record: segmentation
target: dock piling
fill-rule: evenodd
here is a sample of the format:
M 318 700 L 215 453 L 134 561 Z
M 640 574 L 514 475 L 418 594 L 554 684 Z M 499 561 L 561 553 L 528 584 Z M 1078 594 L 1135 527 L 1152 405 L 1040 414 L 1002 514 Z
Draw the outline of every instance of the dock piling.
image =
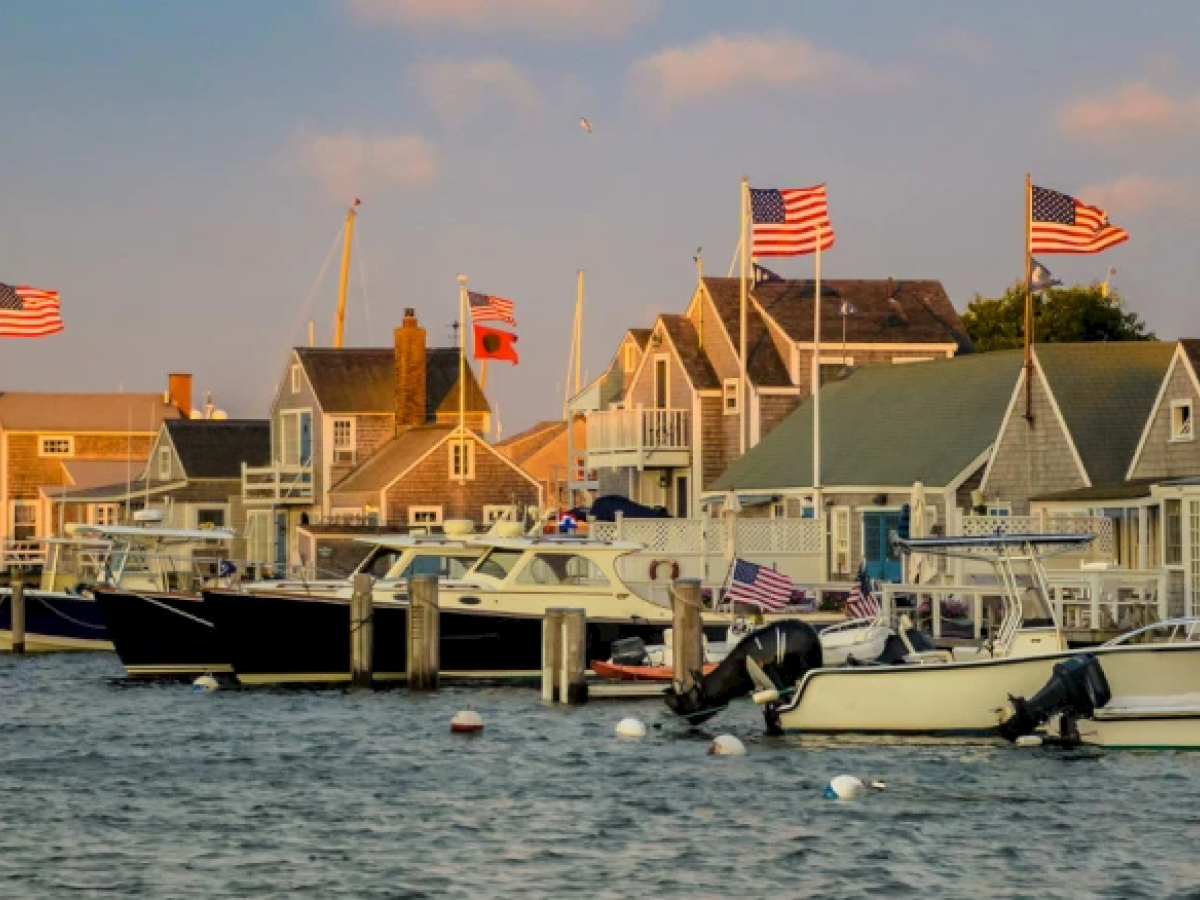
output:
M 572 705 L 587 703 L 587 686 L 584 676 L 587 667 L 586 652 L 586 609 L 563 609 L 561 679 L 559 693 L 560 701 Z
M 436 575 L 425 574 L 411 576 L 408 585 L 408 617 L 406 665 L 409 690 L 432 691 L 438 689 L 440 664 L 440 614 L 438 596 L 439 581 Z
M 687 691 L 693 687 L 703 668 L 703 634 L 701 620 L 701 585 L 699 579 L 680 579 L 675 582 L 672 592 L 673 630 L 672 638 L 673 676 L 678 691 Z
M 351 682 L 356 687 L 371 687 L 373 679 L 373 581 L 370 575 L 360 573 L 353 577 L 350 607 L 351 639 Z
M 542 638 L 542 700 L 547 703 L 554 703 L 559 697 L 558 689 L 559 673 L 561 666 L 563 643 L 563 610 L 556 608 L 547 608 L 544 613 Z
M 25 586 L 22 578 L 12 581 L 11 590 L 11 649 L 13 654 L 20 655 L 25 654 Z

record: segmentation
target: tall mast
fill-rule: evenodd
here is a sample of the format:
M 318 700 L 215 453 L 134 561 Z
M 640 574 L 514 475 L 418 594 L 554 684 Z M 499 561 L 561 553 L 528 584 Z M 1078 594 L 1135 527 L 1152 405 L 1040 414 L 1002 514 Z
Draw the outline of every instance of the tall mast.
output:
M 344 325 L 352 243 L 355 225 L 357 208 L 361 202 L 357 197 L 347 211 L 344 230 L 344 242 L 341 266 L 338 303 L 335 322 L 334 339 L 334 347 L 340 349 L 343 344 Z
M 1031 176 L 1027 172 L 1025 182 L 1025 207 L 1024 288 L 1025 288 L 1023 368 L 1025 379 L 1025 410 L 1024 417 L 1029 423 L 1033 423 L 1034 415 L 1032 406 L 1033 398 L 1033 363 L 1032 354 L 1034 318 L 1032 287 L 1032 189 Z

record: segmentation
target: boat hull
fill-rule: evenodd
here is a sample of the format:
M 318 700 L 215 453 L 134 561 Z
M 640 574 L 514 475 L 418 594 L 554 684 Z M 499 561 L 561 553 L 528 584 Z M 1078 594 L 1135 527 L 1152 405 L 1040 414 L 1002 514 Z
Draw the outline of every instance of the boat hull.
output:
M 599 677 L 626 681 L 653 682 L 671 682 L 674 677 L 674 669 L 670 666 L 622 665 L 594 659 L 590 664 L 592 672 Z M 717 663 L 708 663 L 703 666 L 703 674 L 707 675 L 716 669 Z
M 109 651 L 113 649 L 102 612 L 90 596 L 27 589 L 24 595 L 25 603 L 25 652 Z M 11 590 L 0 591 L 0 651 L 12 651 L 12 613 Z
M 993 735 L 1010 711 L 1009 696 L 1031 697 L 1049 681 L 1055 664 L 1075 655 L 1069 651 L 1043 655 L 954 663 L 813 670 L 802 678 L 795 696 L 767 714 L 780 731 L 802 733 L 877 733 L 953 735 Z M 1200 645 L 1138 645 L 1086 650 L 1098 656 L 1113 693 L 1128 696 L 1200 691 Z
M 101 588 L 96 591 L 96 600 L 104 614 L 113 646 L 128 676 L 132 678 L 190 678 L 204 674 L 225 674 L 232 671 L 213 624 L 205 618 L 202 597 L 159 593 L 133 593 Z

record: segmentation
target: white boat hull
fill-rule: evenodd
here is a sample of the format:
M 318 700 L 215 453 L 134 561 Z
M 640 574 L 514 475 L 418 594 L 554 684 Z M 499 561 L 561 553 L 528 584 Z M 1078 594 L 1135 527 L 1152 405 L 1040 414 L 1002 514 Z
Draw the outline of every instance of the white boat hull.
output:
M 796 695 L 775 709 L 778 728 L 785 732 L 812 733 L 878 733 L 960 735 L 992 734 L 1010 713 L 1009 696 L 1028 697 L 1038 692 L 1050 678 L 1055 664 L 1073 655 L 1070 651 L 1043 655 L 952 663 L 813 670 L 805 675 L 798 686 Z M 1166 691 L 1200 692 L 1200 645 L 1140 645 L 1089 649 L 1098 656 L 1114 696 L 1160 695 Z

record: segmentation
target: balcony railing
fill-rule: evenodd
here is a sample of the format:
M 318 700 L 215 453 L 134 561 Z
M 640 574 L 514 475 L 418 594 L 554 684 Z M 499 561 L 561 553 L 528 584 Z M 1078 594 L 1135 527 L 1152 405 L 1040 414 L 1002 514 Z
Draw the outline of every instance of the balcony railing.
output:
M 588 451 L 589 467 L 638 466 L 668 467 L 687 465 L 689 460 L 691 437 L 691 415 L 689 410 L 655 409 L 594 411 L 588 415 Z
M 243 463 L 242 470 L 243 501 L 248 504 L 306 504 L 314 502 L 312 465 L 278 463 L 270 466 L 250 467 Z

